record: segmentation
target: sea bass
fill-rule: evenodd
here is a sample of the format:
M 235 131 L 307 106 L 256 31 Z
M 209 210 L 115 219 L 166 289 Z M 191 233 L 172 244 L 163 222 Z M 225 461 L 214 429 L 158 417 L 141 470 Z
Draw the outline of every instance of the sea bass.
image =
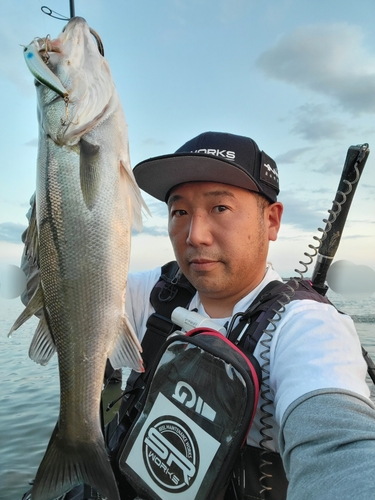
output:
M 124 313 L 124 306 L 130 248 L 131 224 L 140 225 L 143 202 L 130 168 L 126 122 L 106 59 L 102 56 L 85 20 L 81 18 L 72 18 L 57 39 L 37 38 L 25 50 L 25 59 L 36 80 L 38 103 L 39 137 L 35 210 L 31 219 L 26 242 L 28 255 L 37 262 L 40 270 L 40 285 L 13 327 L 12 332 L 36 312 L 43 312 L 30 348 L 30 358 L 45 365 L 57 350 L 60 381 L 60 414 L 46 452 L 37 472 L 31 495 L 35 500 L 53 500 L 80 483 L 87 483 L 109 500 L 119 500 L 117 485 L 106 453 L 99 416 L 100 401 L 106 361 L 109 357 L 114 367 L 127 366 L 139 371 L 143 370 L 139 343 Z

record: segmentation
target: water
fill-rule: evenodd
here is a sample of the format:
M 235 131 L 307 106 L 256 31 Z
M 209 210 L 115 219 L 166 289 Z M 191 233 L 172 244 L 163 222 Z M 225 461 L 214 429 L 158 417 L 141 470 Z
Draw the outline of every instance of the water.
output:
M 35 476 L 37 468 L 43 456 L 58 415 L 59 401 L 59 387 L 56 355 L 45 368 L 28 359 L 28 350 L 37 322 L 37 318 L 32 318 L 13 334 L 11 339 L 7 339 L 7 333 L 23 307 L 19 300 L 0 300 L 0 378 L 1 382 L 0 401 L 0 496 L 1 500 L 19 500 L 28 488 L 28 484 Z M 375 296 L 358 302 L 346 300 L 331 292 L 329 297 L 339 309 L 352 315 L 363 345 L 375 362 Z M 369 379 L 372 390 L 372 396 L 375 401 L 375 389 Z M 115 386 L 112 391 L 119 391 L 121 387 Z

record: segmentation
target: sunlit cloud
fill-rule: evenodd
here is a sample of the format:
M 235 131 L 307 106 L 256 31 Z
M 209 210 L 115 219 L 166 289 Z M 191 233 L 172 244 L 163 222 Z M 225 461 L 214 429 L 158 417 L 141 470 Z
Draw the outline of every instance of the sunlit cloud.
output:
M 269 77 L 329 97 L 339 104 L 342 109 L 351 113 L 375 113 L 375 57 L 366 50 L 363 43 L 363 31 L 361 27 L 344 23 L 322 24 L 298 27 L 294 32 L 285 35 L 271 48 L 262 53 L 255 64 Z
M 300 159 L 306 152 L 311 150 L 311 148 L 309 147 L 301 147 L 303 148 L 298 148 L 290 150 L 286 152 L 275 157 L 275 160 L 277 164 L 292 164 L 297 163 Z
M 290 131 L 306 140 L 314 141 L 339 139 L 347 129 L 343 122 L 337 119 L 328 112 L 326 105 L 306 104 L 296 109 L 294 113 L 294 117 L 295 123 Z

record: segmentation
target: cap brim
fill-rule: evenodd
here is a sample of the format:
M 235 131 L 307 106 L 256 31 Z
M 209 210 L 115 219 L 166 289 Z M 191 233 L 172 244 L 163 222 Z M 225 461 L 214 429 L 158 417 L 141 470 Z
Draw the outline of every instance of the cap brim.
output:
M 257 192 L 261 192 L 256 182 L 242 167 L 231 161 L 215 157 L 211 155 L 206 155 L 190 153 L 179 153 L 151 158 L 140 163 L 133 169 L 133 173 L 140 188 L 157 199 L 165 201 L 170 190 L 177 185 L 188 182 L 201 181 L 222 183 L 231 185 Z

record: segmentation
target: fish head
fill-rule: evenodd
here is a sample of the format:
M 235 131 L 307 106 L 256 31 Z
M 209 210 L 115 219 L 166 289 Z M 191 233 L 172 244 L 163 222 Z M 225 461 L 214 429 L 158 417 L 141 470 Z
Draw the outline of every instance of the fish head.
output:
M 116 94 L 108 63 L 99 50 L 100 46 L 94 38 L 86 21 L 79 16 L 71 19 L 56 39 L 36 39 L 37 49 L 43 60 L 45 67 L 41 66 L 42 77 L 36 82 L 38 98 L 38 113 L 40 125 L 47 135 L 59 145 L 75 145 L 85 133 L 96 125 L 101 119 L 110 106 L 112 96 Z M 57 84 L 51 81 L 53 77 L 57 80 Z

